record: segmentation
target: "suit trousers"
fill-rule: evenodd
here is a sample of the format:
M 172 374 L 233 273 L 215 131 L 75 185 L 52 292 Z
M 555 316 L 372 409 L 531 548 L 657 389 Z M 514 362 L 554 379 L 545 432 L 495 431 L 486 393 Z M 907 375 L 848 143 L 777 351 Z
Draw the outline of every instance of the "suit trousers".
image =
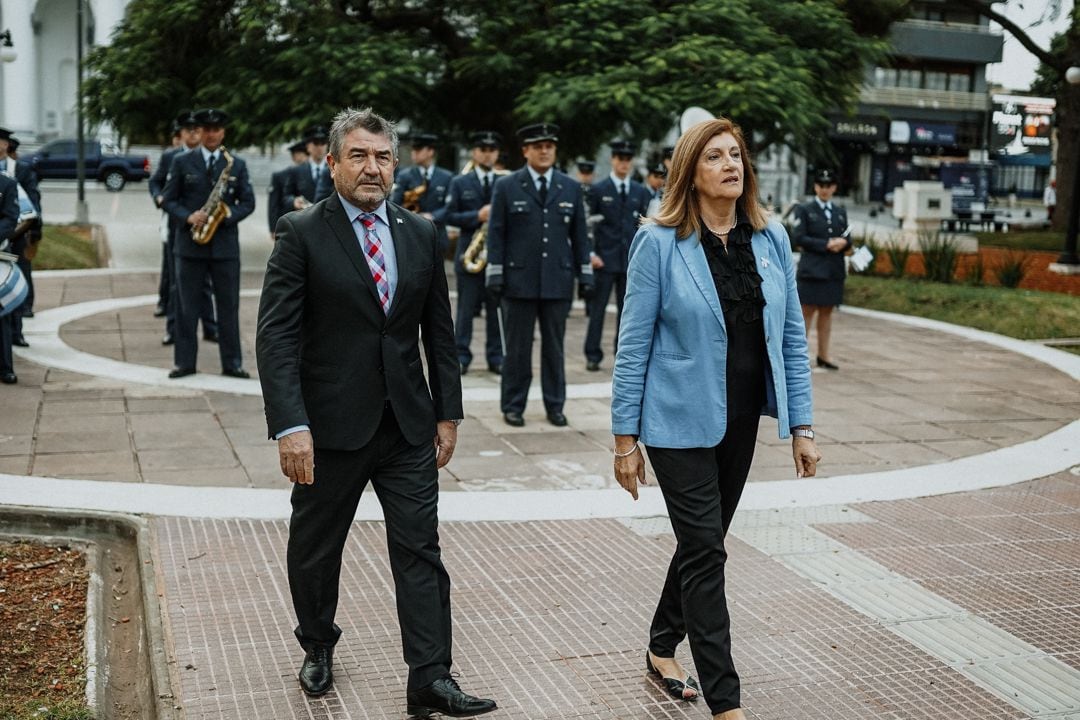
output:
M 177 284 L 179 301 L 175 325 L 175 338 L 174 355 L 176 368 L 196 368 L 198 349 L 197 325 L 200 311 L 203 305 L 203 293 L 207 277 L 211 280 L 218 319 L 218 344 L 222 370 L 243 368 L 238 321 L 240 270 L 239 258 L 220 259 L 177 257 Z
M 414 447 L 404 438 L 392 410 L 387 408 L 372 441 L 356 451 L 315 449 L 315 482 L 311 485 L 295 484 L 291 493 L 292 510 L 287 555 L 289 583 L 298 623 L 294 633 L 306 651 L 315 646 L 334 646 L 342 630 L 335 624 L 343 550 L 361 495 L 370 480 L 384 512 L 389 557 L 405 660 L 409 667 L 408 689 L 419 689 L 450 672 L 451 662 L 450 580 L 442 562 L 437 528 L 438 474 L 433 446 L 430 441 Z
M 595 292 L 589 303 L 588 322 L 584 348 L 586 360 L 599 363 L 603 359 L 602 340 L 603 328 L 606 312 L 606 308 L 612 289 L 614 289 L 617 307 L 615 322 L 615 343 L 613 347 L 617 352 L 617 341 L 626 288 L 626 273 L 610 273 L 600 269 L 594 272 Z
M 165 305 L 166 311 L 166 333 L 175 337 L 176 333 L 176 319 L 180 302 L 178 292 L 176 258 L 173 252 L 173 242 L 170 238 L 164 245 L 163 252 L 166 258 L 166 262 L 169 268 L 167 298 Z M 218 327 L 215 315 L 212 284 L 209 274 L 204 280 L 199 316 L 200 316 L 204 335 L 218 335 Z
M 502 303 L 507 354 L 504 359 L 501 380 L 501 409 L 503 413 L 524 412 L 532 379 L 532 356 L 534 329 L 539 319 L 541 346 L 541 382 L 544 405 L 547 413 L 562 412 L 565 403 L 566 391 L 564 344 L 566 321 L 571 305 L 570 299 L 528 299 L 504 298 Z
M 473 357 L 470 347 L 473 333 L 474 318 L 481 305 L 484 307 L 486 318 L 485 350 L 487 363 L 491 365 L 502 365 L 503 356 L 497 312 L 498 304 L 491 299 L 486 290 L 484 273 L 469 273 L 457 267 L 456 274 L 457 306 L 456 310 L 455 331 L 458 360 L 461 365 L 467 366 L 471 364 Z
M 744 488 L 754 454 L 759 416 L 747 415 L 729 418 L 726 435 L 716 447 L 680 449 L 647 447 L 648 454 L 662 491 L 677 542 L 650 630 L 650 650 L 659 657 L 673 657 L 678 644 L 688 635 L 704 697 L 713 715 L 740 707 L 740 682 L 731 657 L 730 640 L 730 619 L 725 598 L 725 567 L 727 556 L 724 539 Z

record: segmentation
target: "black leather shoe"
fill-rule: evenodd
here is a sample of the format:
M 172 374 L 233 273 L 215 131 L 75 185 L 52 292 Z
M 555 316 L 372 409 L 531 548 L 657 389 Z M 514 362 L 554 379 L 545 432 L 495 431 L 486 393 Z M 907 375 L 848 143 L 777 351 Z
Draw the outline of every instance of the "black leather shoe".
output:
M 506 412 L 504 415 L 504 420 L 508 425 L 516 427 L 521 427 L 525 425 L 525 422 L 521 413 L 513 412 Z
M 825 369 L 834 371 L 839 370 L 838 366 L 826 360 L 819 356 L 816 357 L 817 366 Z
M 20 347 L 29 347 L 29 344 L 23 336 L 19 336 L 12 339 L 12 345 Z
M 25 318 L 33 318 L 35 315 L 33 310 L 28 309 L 23 311 L 22 316 Z
M 595 372 L 600 370 L 600 365 L 599 361 L 587 361 L 586 366 L 586 370 L 591 372 Z
M 158 305 L 155 310 L 153 314 L 154 317 L 158 318 L 162 317 L 166 315 L 166 308 L 162 305 Z
M 203 339 L 208 342 L 214 343 L 218 343 L 218 333 L 204 332 Z
M 15 373 L 6 373 L 0 376 L 0 381 L 4 384 L 16 384 L 18 380 Z
M 568 422 L 566 416 L 561 412 L 547 412 L 547 418 L 552 425 L 559 427 L 567 426 Z
M 299 679 L 302 690 L 309 696 L 321 696 L 330 690 L 333 684 L 332 661 L 333 649 L 329 647 L 317 646 L 307 653 L 299 673 Z
M 502 369 L 501 364 L 497 364 L 489 363 L 488 370 L 492 373 L 496 375 L 501 375 Z
M 459 367 L 460 375 L 466 375 L 469 369 L 469 365 L 465 363 L 459 363 Z
M 187 376 L 192 375 L 196 373 L 196 368 L 174 368 L 171 372 L 170 370 L 168 377 L 171 379 L 181 378 Z
M 250 379 L 250 374 L 245 370 L 241 368 L 236 368 L 232 369 L 224 369 L 222 372 L 223 375 L 230 377 L 244 379 Z
M 167 346 L 175 344 L 175 340 L 174 336 L 170 333 L 166 333 L 163 337 L 161 342 L 163 346 Z
M 683 679 L 662 676 L 660 672 L 653 665 L 650 652 L 646 652 L 646 667 L 648 671 L 661 679 L 668 694 L 675 699 L 689 701 L 696 701 L 700 695 L 700 689 L 698 683 L 692 676 L 688 675 Z
M 453 677 L 446 676 L 419 690 L 410 690 L 407 694 L 407 713 L 410 717 L 427 718 L 436 713 L 454 717 L 460 717 L 477 715 L 493 711 L 497 706 L 495 700 L 478 698 L 463 692 Z

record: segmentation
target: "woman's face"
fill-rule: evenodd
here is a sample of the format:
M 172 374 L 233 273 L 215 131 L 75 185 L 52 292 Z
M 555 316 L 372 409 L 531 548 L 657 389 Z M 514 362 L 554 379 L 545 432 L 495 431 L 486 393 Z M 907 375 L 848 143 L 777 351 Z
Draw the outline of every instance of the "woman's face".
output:
M 695 170 L 694 183 L 697 192 L 702 200 L 737 200 L 743 193 L 743 159 L 739 144 L 732 133 L 724 132 L 713 137 L 708 141 L 699 158 Z

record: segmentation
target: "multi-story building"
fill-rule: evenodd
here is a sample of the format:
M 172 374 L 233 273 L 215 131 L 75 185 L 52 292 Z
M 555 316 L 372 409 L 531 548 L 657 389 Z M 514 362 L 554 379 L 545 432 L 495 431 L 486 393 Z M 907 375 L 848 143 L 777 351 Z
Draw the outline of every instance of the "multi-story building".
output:
M 911 18 L 894 24 L 890 30 L 891 56 L 875 68 L 868 66 L 855 117 L 835 116 L 830 137 L 837 159 L 841 192 L 861 202 L 886 200 L 894 189 L 910 179 L 938 179 L 942 173 L 968 166 L 960 182 L 974 184 L 966 192 L 981 196 L 989 189 L 990 175 L 987 159 L 990 98 L 986 78 L 986 65 L 1002 60 L 1003 36 L 991 31 L 987 19 L 942 0 L 921 0 L 914 3 Z

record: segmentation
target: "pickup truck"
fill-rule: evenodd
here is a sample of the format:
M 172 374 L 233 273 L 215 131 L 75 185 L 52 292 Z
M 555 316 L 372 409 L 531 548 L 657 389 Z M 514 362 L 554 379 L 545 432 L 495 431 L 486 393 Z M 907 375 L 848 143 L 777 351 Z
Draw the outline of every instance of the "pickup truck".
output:
M 140 181 L 150 176 L 150 160 L 148 156 L 123 155 L 103 151 L 101 142 L 94 140 L 84 140 L 85 177 L 103 182 L 108 190 L 115 192 L 122 190 L 127 181 Z M 69 139 L 57 139 L 46 144 L 25 158 L 35 170 L 39 179 L 76 179 L 77 141 Z

